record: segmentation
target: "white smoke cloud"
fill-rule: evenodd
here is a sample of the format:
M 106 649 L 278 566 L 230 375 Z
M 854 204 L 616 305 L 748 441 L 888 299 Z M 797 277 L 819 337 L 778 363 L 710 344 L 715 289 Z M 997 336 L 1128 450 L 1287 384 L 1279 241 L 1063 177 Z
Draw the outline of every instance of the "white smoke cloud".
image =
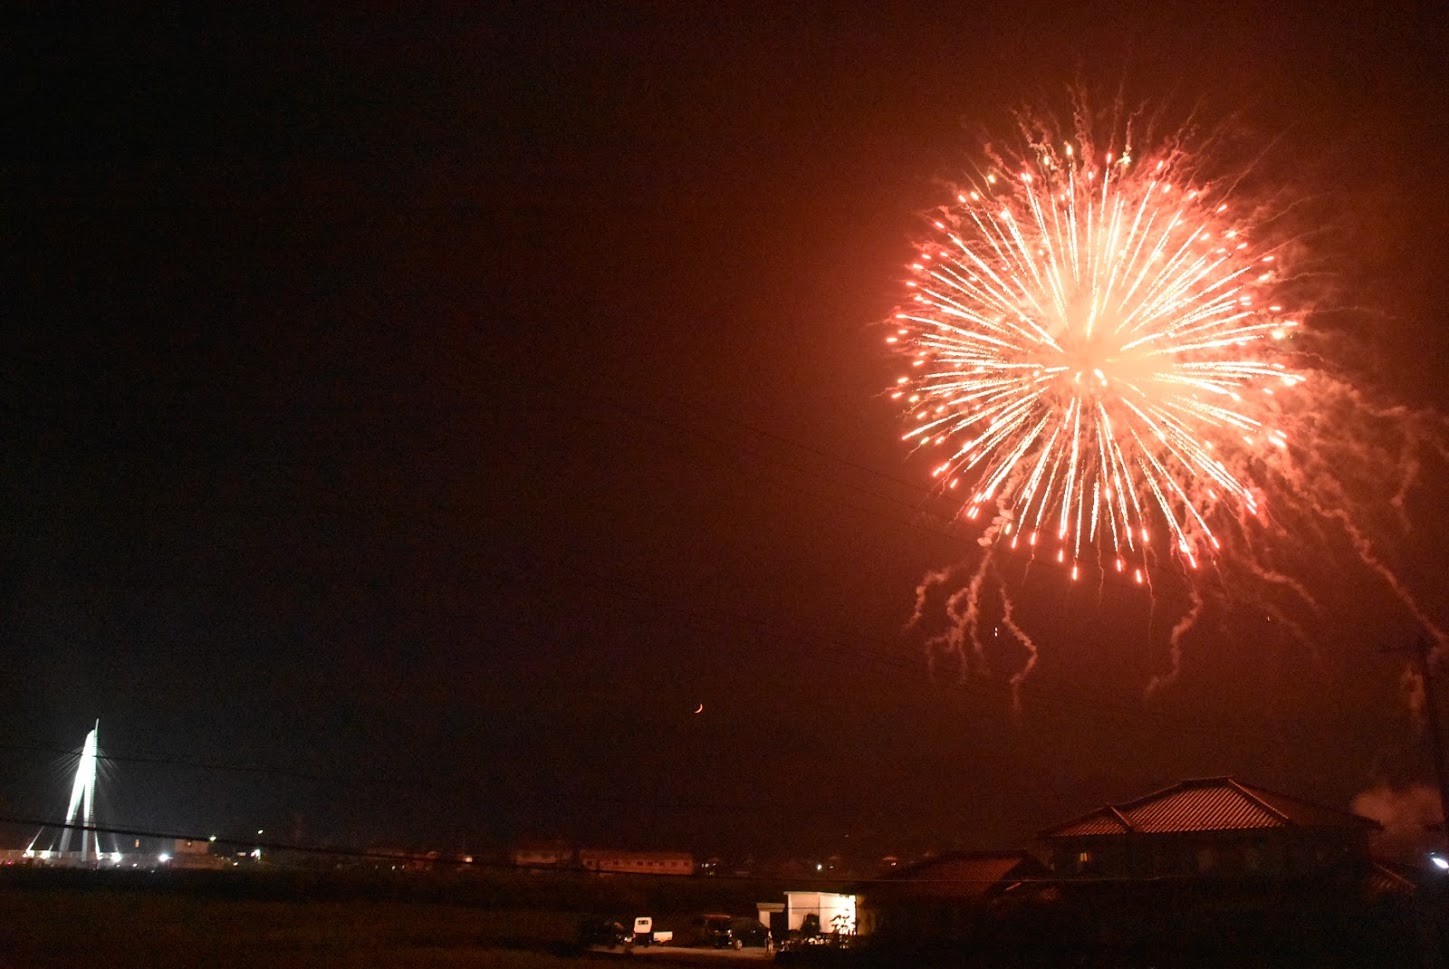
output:
M 1383 781 L 1376 786 L 1357 795 L 1351 804 L 1354 813 L 1374 819 L 1384 826 L 1378 841 L 1379 849 L 1384 855 L 1407 860 L 1420 856 L 1423 852 L 1439 845 L 1443 835 L 1429 828 L 1442 822 L 1443 816 L 1438 792 L 1428 785 L 1416 784 L 1403 788 L 1396 788 Z

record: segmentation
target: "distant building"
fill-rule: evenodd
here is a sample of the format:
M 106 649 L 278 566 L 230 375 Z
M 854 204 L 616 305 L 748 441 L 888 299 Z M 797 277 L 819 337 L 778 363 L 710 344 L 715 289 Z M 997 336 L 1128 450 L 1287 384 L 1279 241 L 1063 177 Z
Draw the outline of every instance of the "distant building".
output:
M 1422 962 L 1417 946 L 1448 938 L 1441 902 L 1448 883 L 1420 882 L 1369 860 L 1369 838 L 1380 826 L 1371 819 L 1222 777 L 1184 781 L 1136 800 L 1108 805 L 1040 832 L 1043 855 L 1014 851 L 945 854 L 854 884 L 861 933 L 873 935 L 903 965 L 966 961 L 982 965 L 1059 965 L 1065 953 L 1085 965 L 1175 965 L 1189 952 L 1215 965 L 1410 965 Z
M 987 851 L 979 852 L 951 852 L 887 872 L 875 879 L 850 886 L 857 894 L 858 932 L 895 940 L 928 939 L 945 940 L 964 937 L 995 901 L 1009 895 L 1026 895 L 1038 890 L 1032 881 L 1050 876 L 1048 870 L 1034 857 L 1026 851 Z
M 606 849 L 584 849 L 579 852 L 579 864 L 587 871 L 657 875 L 690 875 L 694 873 L 694 862 L 691 854 L 676 852 L 643 852 Z
M 170 850 L 167 854 L 167 863 L 173 868 L 222 868 L 230 863 L 230 858 L 212 854 L 212 843 L 185 837 L 179 837 L 171 841 Z
M 1176 785 L 1124 804 L 1107 806 L 1040 832 L 1056 876 L 1067 878 L 1094 877 L 1135 878 L 1169 875 L 1218 876 L 1266 875 L 1289 876 L 1312 874 L 1348 862 L 1367 860 L 1370 835 L 1381 828 L 1377 822 L 1349 812 L 1304 801 L 1224 777 L 1185 780 Z
M 211 850 L 211 843 L 205 840 L 178 838 L 171 843 L 166 862 L 171 868 L 204 869 L 220 869 L 231 865 L 231 860 L 223 855 L 213 854 Z
M 364 865 L 377 870 L 420 872 L 432 871 L 440 863 L 447 864 L 453 859 L 446 859 L 438 850 L 422 851 L 390 846 L 373 845 L 367 848 L 363 858 Z M 251 853 L 252 857 L 261 858 L 260 849 Z
M 572 848 L 560 840 L 551 842 L 530 842 L 522 844 L 511 852 L 510 860 L 516 867 L 553 868 L 567 867 L 572 863 L 574 856 Z
M 846 936 L 858 934 L 857 901 L 855 895 L 816 891 L 786 891 L 783 903 L 757 902 L 758 920 L 769 929 L 776 940 L 785 941 L 793 934 L 801 936 L 839 935 Z

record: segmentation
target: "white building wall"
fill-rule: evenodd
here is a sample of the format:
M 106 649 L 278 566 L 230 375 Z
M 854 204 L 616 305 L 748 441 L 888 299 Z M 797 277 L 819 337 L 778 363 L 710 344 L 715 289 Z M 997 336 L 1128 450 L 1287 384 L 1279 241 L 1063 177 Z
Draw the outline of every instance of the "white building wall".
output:
M 855 896 L 851 895 L 823 892 L 785 892 L 788 930 L 799 931 L 807 914 L 818 915 L 821 933 L 830 934 L 838 929 L 844 933 L 854 934 L 858 928 Z

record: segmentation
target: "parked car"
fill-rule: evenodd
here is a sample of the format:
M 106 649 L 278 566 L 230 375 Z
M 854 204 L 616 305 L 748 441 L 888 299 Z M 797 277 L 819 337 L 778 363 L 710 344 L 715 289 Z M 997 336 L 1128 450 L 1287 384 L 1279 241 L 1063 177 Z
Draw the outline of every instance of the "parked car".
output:
M 731 946 L 735 948 L 762 948 L 772 952 L 774 948 L 772 934 L 769 928 L 757 920 L 746 917 L 735 917 L 730 920 Z
M 694 920 L 698 941 L 694 944 L 716 948 L 741 948 L 734 942 L 731 930 L 731 917 L 727 915 L 703 915 Z
M 618 921 L 600 918 L 590 918 L 583 921 L 580 925 L 578 935 L 578 944 L 587 947 L 613 947 L 629 945 L 633 940 L 633 934 Z
M 672 930 L 656 929 L 652 916 L 641 916 L 635 918 L 631 941 L 634 944 L 646 946 L 653 944 L 668 944 L 672 942 L 674 934 Z
M 769 929 L 756 920 L 746 917 L 715 913 L 696 916 L 675 935 L 675 944 L 693 947 L 741 949 L 747 947 L 774 949 Z
M 672 944 L 683 947 L 727 948 L 734 947 L 731 926 L 732 917 L 726 914 L 703 914 L 692 917 L 686 924 L 679 925 L 673 935 Z

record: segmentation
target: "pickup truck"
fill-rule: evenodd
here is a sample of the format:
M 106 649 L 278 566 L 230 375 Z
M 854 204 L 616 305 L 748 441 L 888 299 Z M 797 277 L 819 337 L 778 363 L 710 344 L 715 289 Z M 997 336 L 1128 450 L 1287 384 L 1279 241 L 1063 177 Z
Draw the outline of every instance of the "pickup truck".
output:
M 662 944 L 670 943 L 673 939 L 674 934 L 671 930 L 655 930 L 652 917 L 648 916 L 635 917 L 632 942 L 637 945 Z

